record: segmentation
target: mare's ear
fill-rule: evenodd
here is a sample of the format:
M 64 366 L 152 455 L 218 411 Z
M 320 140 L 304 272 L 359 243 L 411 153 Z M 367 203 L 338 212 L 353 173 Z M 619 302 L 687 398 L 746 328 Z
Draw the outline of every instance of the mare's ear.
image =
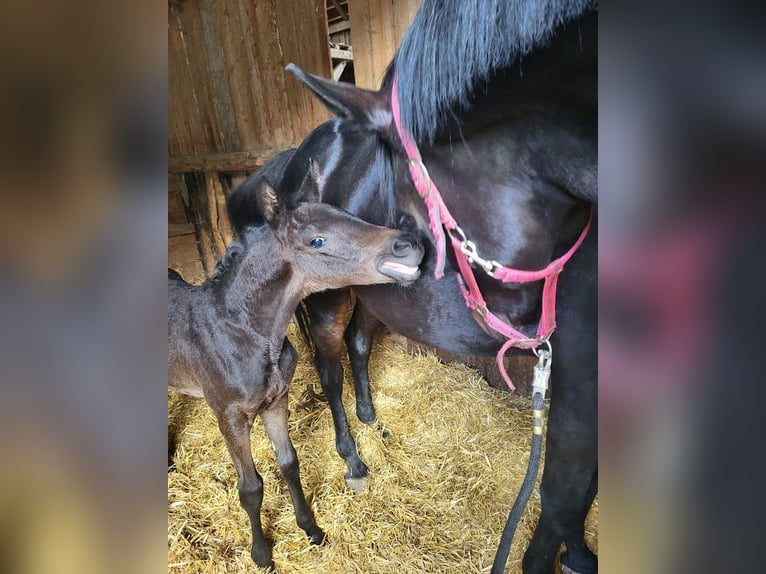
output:
M 350 83 L 332 81 L 307 73 L 291 63 L 285 68 L 291 72 L 317 96 L 333 114 L 339 117 L 355 121 L 365 128 L 377 132 L 389 138 L 394 132 L 390 101 L 390 90 L 384 88 L 377 92 L 359 88 Z
M 265 219 L 270 225 L 275 226 L 281 218 L 282 212 L 282 206 L 275 190 L 265 177 L 259 180 L 257 190 L 258 203 L 260 203 Z

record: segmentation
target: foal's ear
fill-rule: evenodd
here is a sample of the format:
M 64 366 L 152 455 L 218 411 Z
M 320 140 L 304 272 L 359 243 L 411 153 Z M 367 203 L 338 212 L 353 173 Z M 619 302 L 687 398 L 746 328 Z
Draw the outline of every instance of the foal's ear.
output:
M 282 212 L 282 206 L 275 190 L 269 182 L 265 178 L 261 178 L 258 183 L 257 191 L 258 201 L 262 208 L 265 220 L 271 225 L 275 225 L 280 219 Z
M 390 102 L 390 90 L 384 89 L 377 92 L 360 88 L 348 83 L 333 81 L 307 73 L 291 63 L 285 68 L 291 72 L 315 94 L 335 116 L 358 122 L 361 126 L 388 136 L 393 128 L 392 116 Z

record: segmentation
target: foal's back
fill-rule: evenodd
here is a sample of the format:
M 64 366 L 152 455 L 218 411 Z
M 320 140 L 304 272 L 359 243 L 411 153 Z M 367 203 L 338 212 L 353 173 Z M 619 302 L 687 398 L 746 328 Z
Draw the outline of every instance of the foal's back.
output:
M 208 394 L 234 390 L 228 387 L 227 381 L 247 382 L 262 379 L 267 370 L 268 344 L 267 337 L 252 328 L 242 309 L 238 309 L 227 302 L 225 295 L 214 280 L 200 286 L 193 286 L 178 278 L 168 277 L 168 351 L 169 355 L 168 374 L 169 387 L 188 395 L 206 398 L 210 403 L 220 397 L 203 395 L 203 388 L 208 387 Z M 213 384 L 204 386 L 203 379 Z

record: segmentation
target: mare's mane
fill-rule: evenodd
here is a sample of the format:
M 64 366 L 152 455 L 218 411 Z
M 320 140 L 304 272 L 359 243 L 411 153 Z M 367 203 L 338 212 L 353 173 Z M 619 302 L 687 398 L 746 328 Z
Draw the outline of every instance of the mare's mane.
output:
M 487 80 L 493 71 L 509 67 L 522 56 L 548 41 L 556 28 L 597 4 L 597 0 L 482 0 L 479 10 L 474 0 L 424 0 L 415 18 L 403 38 L 398 51 L 386 74 L 383 85 L 390 86 L 395 72 L 397 77 L 402 120 L 417 141 L 432 143 L 450 110 L 468 107 L 472 90 L 479 83 Z

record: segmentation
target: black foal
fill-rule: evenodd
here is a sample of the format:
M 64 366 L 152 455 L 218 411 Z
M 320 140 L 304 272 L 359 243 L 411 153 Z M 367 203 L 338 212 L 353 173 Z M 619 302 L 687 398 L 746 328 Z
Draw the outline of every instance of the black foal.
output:
M 169 388 L 205 399 L 214 412 L 237 473 L 240 502 L 251 520 L 253 543 L 251 556 L 258 566 L 272 565 L 272 553 L 262 531 L 260 515 L 264 487 L 252 457 L 249 435 L 255 416 L 259 414 L 276 453 L 278 466 L 289 488 L 298 524 L 316 545 L 325 539 L 303 495 L 296 453 L 288 434 L 287 388 L 297 362 L 297 353 L 286 337 L 287 326 L 300 300 L 314 292 L 345 287 L 352 284 L 409 283 L 418 278 L 423 249 L 409 234 L 365 223 L 345 212 L 322 203 L 303 204 L 290 211 L 284 208 L 264 178 L 256 191 L 267 223 L 249 229 L 243 242 L 231 244 L 211 279 L 201 286 L 188 285 L 176 272 L 168 270 L 168 312 Z

